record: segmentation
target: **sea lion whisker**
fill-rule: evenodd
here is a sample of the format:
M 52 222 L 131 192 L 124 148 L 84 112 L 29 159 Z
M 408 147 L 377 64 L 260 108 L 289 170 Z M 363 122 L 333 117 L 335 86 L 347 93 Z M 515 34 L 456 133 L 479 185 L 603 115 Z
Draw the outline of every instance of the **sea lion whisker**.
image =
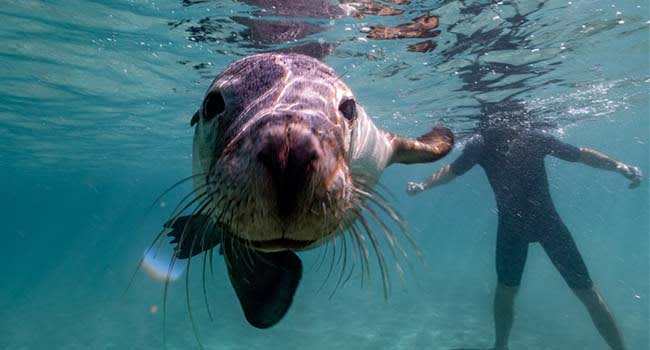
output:
M 315 270 L 313 271 L 320 271 L 321 268 L 325 262 L 326 257 L 327 258 L 329 251 L 330 244 L 330 240 L 328 239 L 329 240 L 325 240 L 324 247 L 321 248 L 317 258 L 318 263 Z M 323 288 L 325 286 L 325 282 L 327 282 L 327 278 L 325 278 L 321 284 L 316 291 L 316 292 L 320 292 Z
M 366 237 L 362 234 L 360 224 L 357 224 L 356 229 L 357 229 L 359 242 L 362 244 L 363 252 L 363 260 L 365 272 L 366 279 L 366 283 L 369 284 L 371 280 L 370 260 L 370 251 L 367 245 L 366 241 Z M 363 285 L 363 279 L 362 282 Z
M 347 247 L 347 235 L 344 234 L 342 227 L 337 230 L 336 236 L 340 236 L 342 241 L 342 249 L 343 251 L 341 255 L 343 259 L 343 263 L 335 286 L 332 292 L 329 297 L 331 299 L 341 284 L 342 279 L 345 274 L 345 271 L 347 263 L 347 254 L 348 256 Z
M 324 287 L 329 279 L 330 276 L 333 270 L 335 261 L 336 253 L 336 235 L 334 235 L 328 240 L 332 242 L 333 250 L 333 254 L 331 258 L 330 259 L 330 265 L 327 273 L 326 276 L 318 290 L 319 293 Z
M 343 251 L 342 253 L 343 247 L 344 246 L 340 245 L 339 244 L 341 252 L 339 253 L 338 258 L 336 264 L 337 267 L 341 262 L 341 260 L 343 256 Z M 341 235 L 338 234 L 342 231 L 338 230 L 333 236 L 333 237 L 338 239 L 342 239 Z
M 323 214 L 323 220 L 326 222 L 328 222 L 329 219 L 328 214 L 327 206 L 325 202 L 323 202 L 325 201 L 321 202 L 321 207 Z M 324 233 L 321 233 L 321 238 L 323 237 Z
M 356 252 L 355 247 L 358 249 L 358 247 L 359 246 L 354 246 L 355 241 L 353 236 L 352 238 L 350 252 L 351 255 L 350 260 L 351 265 L 350 267 L 350 271 L 347 276 L 346 276 L 342 282 L 343 285 L 345 285 L 352 275 L 356 266 Z M 352 224 L 348 221 L 346 225 L 348 231 L 352 235 L 354 235 L 353 230 Z
M 327 220 L 327 213 L 326 204 L 324 200 L 322 203 L 321 201 L 321 208 L 323 212 L 323 216 L 324 220 Z M 322 257 L 324 254 L 325 249 L 318 249 L 318 254 L 315 260 L 315 261 L 319 261 Z M 318 270 L 320 266 L 316 266 L 316 264 L 312 264 L 311 267 L 312 271 L 318 271 Z M 325 233 L 321 231 L 320 237 L 317 239 L 320 241 L 324 239 Z
M 209 251 L 209 263 L 208 261 L 210 273 L 211 277 L 214 277 L 213 259 L 214 248 L 211 248 Z M 223 244 L 223 241 L 222 242 Z
M 248 239 L 245 239 L 243 245 L 240 245 L 240 250 L 243 250 L 245 254 L 245 258 L 249 259 L 250 265 L 246 266 L 250 266 L 251 272 L 255 267 L 255 261 L 254 256 L 256 256 L 258 261 L 259 260 L 264 260 L 264 259 L 261 254 L 260 255 L 256 249 L 254 249 L 252 241 Z
M 146 213 L 150 212 L 152 210 L 156 203 L 157 203 L 166 195 L 174 189 L 187 181 L 191 180 L 197 177 L 207 175 L 207 173 L 198 173 L 184 178 L 178 181 L 162 192 L 147 208 Z
M 251 242 L 247 239 L 241 239 L 241 242 L 237 241 L 233 236 L 230 243 L 230 245 L 234 255 L 233 256 L 237 261 L 241 260 L 250 271 L 253 271 L 255 267 L 255 263 L 251 254 L 251 253 L 256 254 L 256 251 L 252 247 Z M 228 210 L 229 210 L 230 214 L 227 226 L 231 226 L 233 223 L 235 214 L 232 211 L 232 206 L 230 206 Z M 239 222 L 235 222 L 234 232 L 239 232 Z M 240 204 L 238 201 L 235 205 L 236 206 Z M 232 205 L 234 202 L 231 202 Z
M 396 196 L 392 190 L 382 183 L 381 182 L 377 182 L 373 191 L 374 192 L 383 197 L 383 195 L 381 195 L 382 192 L 386 194 L 392 201 L 396 201 L 398 200 Z
M 384 238 L 389 244 L 390 250 L 392 255 L 395 262 L 396 268 L 401 281 L 405 283 L 404 275 L 404 271 L 401 265 L 399 257 L 396 250 L 399 250 L 407 262 L 408 264 L 409 260 L 407 254 L 405 250 L 398 239 L 394 235 L 390 229 L 386 224 L 376 213 L 370 206 L 361 204 L 360 207 L 364 210 L 369 213 L 376 223 L 378 223 Z
M 358 247 L 354 245 L 356 243 L 354 239 L 354 237 L 352 237 L 351 244 L 352 245 L 350 249 L 350 266 L 349 271 L 346 276 L 342 279 L 341 285 L 345 285 L 349 282 L 353 275 L 356 268 L 356 261 L 357 255 L 356 251 L 358 250 Z M 357 250 L 353 249 L 357 247 Z
M 362 190 L 357 187 L 357 193 L 361 195 L 365 198 L 371 201 L 384 210 L 391 218 L 394 222 L 400 226 L 400 228 L 405 228 L 404 221 L 400 214 L 393 208 L 389 201 L 384 198 L 381 193 L 373 190 L 367 191 Z
M 210 248 L 209 251 L 204 252 L 202 255 L 202 285 L 204 300 L 204 302 L 208 316 L 211 322 L 215 322 L 214 321 L 211 311 L 207 294 L 206 279 L 206 267 L 208 259 L 208 256 L 211 252 L 213 248 Z
M 393 252 L 393 256 L 397 259 L 396 249 L 400 251 L 400 252 L 404 258 L 408 258 L 408 255 L 406 251 L 400 241 L 395 235 L 390 228 L 385 222 L 378 214 L 370 205 L 361 204 L 360 207 L 370 215 L 379 225 L 386 240 L 389 244 Z
M 195 196 L 194 200 L 200 199 L 203 195 L 207 194 L 207 191 L 202 191 L 202 190 L 209 186 L 209 182 L 204 184 L 200 185 L 197 187 L 188 192 L 178 203 L 174 208 L 170 217 L 174 217 L 173 216 L 178 214 L 179 213 L 183 213 L 188 207 L 189 209 L 189 205 L 184 208 L 179 212 L 179 208 L 182 206 L 185 201 L 193 195 Z M 190 204 L 190 206 L 192 202 L 191 200 Z
M 199 337 L 198 333 L 198 329 L 192 311 L 190 299 L 189 278 L 190 272 L 191 258 L 190 256 L 187 260 L 185 280 L 185 295 L 186 303 L 188 314 L 191 324 L 194 336 L 200 348 L 204 349 Z M 195 235 L 192 240 L 190 248 L 190 252 L 194 251 L 194 246 L 197 240 L 198 236 L 199 235 Z
M 361 175 L 357 175 L 355 181 L 356 188 L 360 188 L 364 189 L 367 193 L 378 193 L 381 197 L 385 199 L 381 193 L 381 191 L 385 192 L 392 200 L 396 201 L 397 199 L 394 194 L 392 190 L 382 183 L 377 181 L 377 182 L 373 181 L 366 176 Z
M 397 256 L 396 250 L 400 250 L 404 257 L 408 257 L 407 253 L 402 248 L 395 234 L 385 221 L 381 217 L 375 210 L 371 204 L 364 202 L 360 202 L 357 206 L 361 209 L 362 213 L 368 214 L 369 218 L 374 222 L 377 223 L 385 239 L 388 243 L 395 256 Z
M 228 243 L 230 247 L 229 251 L 231 252 L 230 258 L 229 260 L 230 262 L 235 261 L 236 258 L 238 261 L 238 253 L 236 249 L 235 248 L 235 237 L 228 230 L 228 236 L 230 239 Z M 227 214 L 226 227 L 230 227 L 229 226 L 232 222 L 231 218 L 232 214 L 231 211 L 232 203 L 229 203 L 227 209 Z M 245 260 L 244 263 L 246 263 Z
M 180 204 L 176 207 L 170 216 L 163 228 L 156 236 L 153 241 L 145 252 L 145 255 L 150 251 L 157 242 L 161 243 L 159 241 L 166 229 L 174 225 L 174 224 L 181 214 L 191 206 L 198 201 L 205 199 L 206 193 L 201 193 L 194 199 L 187 204 L 182 210 L 178 211 Z M 189 193 L 186 197 L 188 197 L 193 193 Z M 157 250 L 154 255 L 154 257 L 157 253 Z
M 367 246 L 365 242 L 365 236 L 359 232 L 359 225 L 356 221 L 351 228 L 351 232 L 355 233 L 353 236 L 357 244 L 358 249 L 360 257 L 361 267 L 361 285 L 363 288 L 364 282 L 364 275 L 370 281 L 369 256 L 369 251 Z
M 228 243 L 229 244 L 228 240 L 232 240 L 233 238 L 228 235 L 224 234 L 223 237 L 221 245 L 222 245 L 222 251 L 227 268 L 228 269 L 232 268 L 231 267 L 231 261 L 230 252 L 227 248 Z
M 141 267 L 147 255 L 166 230 L 167 229 L 163 227 L 148 246 L 144 253 L 140 258 L 137 265 L 132 273 L 128 283 L 125 289 L 122 294 L 122 297 L 124 297 L 132 285 L 135 280 L 135 278 Z
M 357 194 L 361 195 L 366 199 L 372 202 L 385 212 L 398 227 L 409 243 L 420 261 L 423 262 L 423 256 L 421 251 L 415 239 L 410 232 L 408 228 L 404 223 L 404 221 L 397 211 L 391 206 L 389 202 L 385 201 L 381 196 L 381 194 L 374 192 L 367 192 L 357 189 Z
M 314 271 L 318 271 L 324 262 L 324 260 L 326 257 L 329 250 L 329 240 L 325 240 L 325 248 L 319 250 L 319 254 L 316 261 L 320 260 L 320 262 Z M 332 200 L 329 192 L 327 192 L 326 195 L 325 201 L 321 203 L 323 212 L 324 212 L 324 218 L 327 218 L 327 206 L 330 205 Z M 325 236 L 325 232 L 321 231 L 319 240 L 324 240 Z
M 373 218 L 375 222 L 379 224 L 380 229 L 383 234 L 384 239 L 388 242 L 391 253 L 395 262 L 395 267 L 402 283 L 406 284 L 406 280 L 404 278 L 404 270 L 400 261 L 400 255 L 396 252 L 399 251 L 409 267 L 413 270 L 409 260 L 406 251 L 400 242 L 382 219 L 376 215 L 370 206 L 365 206 L 364 209 L 369 213 L 371 218 Z
M 207 294 L 206 283 L 206 265 L 208 253 L 205 249 L 206 245 L 205 245 L 207 234 L 219 234 L 216 232 L 206 232 L 209 226 L 211 216 L 215 209 L 216 208 L 210 208 L 212 209 L 205 214 L 208 218 L 204 223 L 200 231 L 202 232 L 201 237 L 202 237 L 201 244 L 201 251 L 205 253 L 202 254 L 202 286 L 205 304 L 207 313 L 211 322 L 214 322 L 208 300 Z M 210 260 L 211 264 L 211 253 L 213 248 L 209 248 Z
M 167 299 L 170 279 L 168 277 L 170 276 L 176 261 L 176 256 L 172 255 L 165 280 L 163 291 L 163 332 L 162 336 L 163 340 L 163 348 L 165 347 L 166 341 L 166 323 Z
M 189 315 L 192 325 L 194 335 L 201 348 L 204 348 L 199 338 L 197 328 L 193 318 L 193 314 L 191 309 L 191 305 L 189 299 L 190 294 L 189 287 L 190 264 L 193 256 L 196 244 L 200 241 L 201 247 L 201 251 L 205 252 L 205 243 L 207 235 L 212 232 L 207 232 L 210 225 L 210 217 L 216 208 L 211 208 L 206 212 L 204 212 L 209 204 L 211 202 L 207 201 L 195 210 L 192 215 L 205 215 L 207 218 L 198 230 L 198 232 L 194 232 L 189 252 L 188 260 L 186 268 L 187 272 L 186 273 L 185 285 L 186 293 L 186 301 Z M 202 270 L 202 286 L 205 304 L 208 315 L 211 321 L 213 320 L 208 301 L 205 281 L 206 261 L 206 253 L 203 253 Z M 189 222 L 185 226 L 181 236 L 185 235 Z M 179 240 L 179 248 L 181 245 L 183 240 Z M 212 194 L 207 197 L 211 198 Z M 216 234 L 216 231 L 211 233 Z
M 163 235 L 167 229 L 167 227 L 163 227 L 156 235 L 152 240 L 150 244 L 149 244 L 140 258 L 136 267 L 131 275 L 131 277 L 122 295 L 125 295 L 126 293 L 133 284 L 135 277 L 140 269 L 145 258 L 158 242 L 159 243 L 158 248 L 163 243 L 159 240 Z M 153 256 L 157 255 L 158 250 L 157 249 Z M 174 219 L 174 222 L 178 217 L 177 215 Z
M 384 298 L 388 300 L 388 296 L 390 288 L 390 284 L 387 266 L 385 258 L 382 252 L 378 241 L 369 224 L 363 215 L 359 212 L 358 220 L 361 224 L 370 240 L 376 255 L 382 278 L 382 282 L 384 294 Z
M 220 212 L 216 219 L 216 224 L 224 226 L 224 220 L 232 203 L 228 202 L 229 203 L 226 203 L 224 208 L 219 209 Z M 215 208 L 218 208 L 223 200 L 225 200 L 225 196 L 220 199 L 219 200 L 215 206 Z
M 165 226 L 172 226 L 181 215 L 188 209 L 198 201 L 200 206 L 206 200 L 210 201 L 210 195 L 207 191 L 196 194 L 196 190 L 193 190 L 184 197 L 174 209 L 169 217 Z M 195 199 L 193 199 L 181 208 L 183 202 L 193 194 L 195 194 Z
M 364 210 L 368 212 L 373 219 L 379 224 L 383 234 L 386 239 L 389 243 L 396 259 L 397 258 L 394 249 L 397 248 L 400 252 L 404 258 L 408 259 L 408 255 L 404 246 L 402 245 L 400 240 L 399 240 L 391 229 L 381 217 L 372 207 L 371 205 L 368 205 L 361 201 L 360 205 Z M 404 232 L 404 227 L 400 226 L 401 231 Z M 384 210 L 381 206 L 380 209 Z
M 163 235 L 167 228 L 168 227 L 163 227 L 155 236 L 139 260 L 137 265 L 133 272 L 125 289 L 122 295 L 123 296 L 126 294 L 132 285 L 139 270 L 143 263 L 145 258 L 149 253 L 153 249 L 157 242 L 159 242 L 159 248 L 161 243 L 160 239 Z M 174 222 L 178 218 L 178 214 L 174 219 Z M 155 257 L 157 255 L 157 251 L 154 254 Z
M 320 260 L 315 270 L 316 271 L 320 270 L 321 267 L 324 262 L 324 261 L 328 254 L 329 250 L 329 240 L 325 240 L 325 245 L 324 249 L 320 249 L 320 251 L 317 260 Z M 331 202 L 331 196 L 329 192 L 326 193 L 325 201 L 330 202 Z M 321 231 L 319 240 L 324 240 L 325 236 L 325 232 Z M 328 212 L 327 211 L 326 205 L 323 201 L 322 206 L 324 213 Z M 322 286 L 318 289 L 320 291 L 324 285 L 320 285 Z
M 327 274 L 326 280 L 328 280 L 334 267 L 336 262 L 337 250 L 337 236 L 333 234 L 330 238 L 330 239 L 332 243 L 332 254 L 330 257 L 330 267 Z
M 241 260 L 245 264 L 248 269 L 252 271 L 253 267 L 244 257 L 242 253 L 242 247 L 245 247 L 247 241 L 243 241 L 244 244 L 240 244 L 234 237 L 230 237 L 230 248 L 233 254 L 232 257 L 233 261 L 237 261 Z M 232 208 L 236 208 L 239 204 L 239 202 L 232 201 L 228 207 L 228 214 L 227 227 L 232 227 L 233 223 L 234 223 L 233 231 L 238 233 L 239 229 L 239 223 L 234 221 L 235 219 L 235 214 Z
M 246 255 L 250 262 L 250 266 L 251 272 L 254 268 L 255 260 L 264 261 L 268 264 L 271 262 L 266 261 L 263 255 L 258 252 L 255 248 L 252 240 L 247 237 L 244 240 L 244 245 L 239 249 L 243 249 L 245 251 Z M 249 195 L 247 198 L 249 204 L 252 199 L 252 196 Z M 236 231 L 238 231 L 239 227 L 237 222 L 237 227 Z
M 185 241 L 189 233 L 188 228 L 190 225 L 192 220 L 190 218 L 185 224 L 182 232 L 179 238 L 178 237 L 178 242 L 176 248 L 178 250 L 182 250 L 182 248 L 185 244 Z M 206 207 L 210 205 L 211 201 L 211 197 L 209 195 L 198 205 L 201 205 L 192 212 L 191 217 L 198 213 L 201 213 Z M 188 264 L 192 254 L 194 248 L 193 241 L 189 251 Z M 194 239 L 198 235 L 194 235 Z M 177 254 L 176 250 L 174 254 Z
M 325 244 L 324 242 L 325 247 L 321 249 L 323 251 L 323 255 L 321 257 L 319 254 L 319 259 L 320 261 L 317 266 L 316 271 L 319 271 L 322 266 L 323 265 L 329 251 L 330 244 L 330 240 L 325 240 Z

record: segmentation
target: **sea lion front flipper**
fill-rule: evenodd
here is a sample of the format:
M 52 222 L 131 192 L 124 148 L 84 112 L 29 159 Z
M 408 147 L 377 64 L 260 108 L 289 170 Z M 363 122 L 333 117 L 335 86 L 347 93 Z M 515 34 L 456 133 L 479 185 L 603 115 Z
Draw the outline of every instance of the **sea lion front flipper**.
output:
M 441 158 L 451 151 L 454 143 L 454 135 L 448 128 L 437 126 L 427 133 L 419 137 L 415 140 L 406 139 L 391 133 L 387 135 L 393 149 L 393 154 L 388 164 L 397 163 L 401 163 L 405 164 L 433 162 Z
M 169 244 L 177 244 L 174 248 L 174 254 L 177 259 L 186 259 L 213 248 L 221 242 L 221 234 L 216 230 L 209 217 L 204 215 L 188 215 L 167 221 L 163 226 L 172 230 L 166 235 L 173 238 Z
M 274 325 L 282 319 L 288 310 L 291 304 L 302 274 L 302 263 L 299 257 L 292 251 L 285 251 L 268 253 L 256 251 L 245 251 L 246 248 L 235 245 L 224 244 L 225 254 L 230 280 L 238 297 L 246 318 L 251 325 L 257 328 L 268 328 Z

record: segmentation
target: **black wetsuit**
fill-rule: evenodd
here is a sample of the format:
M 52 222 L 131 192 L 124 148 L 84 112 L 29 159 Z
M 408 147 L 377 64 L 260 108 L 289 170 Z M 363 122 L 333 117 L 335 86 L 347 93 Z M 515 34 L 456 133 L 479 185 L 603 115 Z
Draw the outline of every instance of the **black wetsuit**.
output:
M 477 163 L 484 169 L 496 197 L 498 212 L 498 225 L 496 259 L 498 279 L 501 284 L 514 287 L 519 285 L 527 255 L 529 242 L 539 242 L 553 263 L 570 287 L 576 289 L 591 289 L 592 283 L 583 260 L 568 230 L 557 213 L 550 195 L 544 161 L 545 155 L 551 155 L 573 163 L 579 159 L 581 153 L 577 147 L 563 143 L 549 134 L 537 131 L 504 129 L 483 132 L 472 137 L 468 142 L 461 156 L 451 164 L 451 171 L 456 175 L 462 175 Z

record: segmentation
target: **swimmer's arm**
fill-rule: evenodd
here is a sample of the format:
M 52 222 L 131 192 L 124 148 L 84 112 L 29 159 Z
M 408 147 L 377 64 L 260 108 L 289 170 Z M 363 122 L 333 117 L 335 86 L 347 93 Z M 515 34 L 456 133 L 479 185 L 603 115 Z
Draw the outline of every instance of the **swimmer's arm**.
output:
M 605 170 L 618 172 L 628 179 L 632 182 L 629 186 L 629 188 L 635 188 L 640 185 L 642 178 L 642 173 L 638 167 L 631 166 L 616 160 L 604 154 L 589 148 L 581 147 L 580 149 L 580 155 L 578 162 L 585 164 L 592 167 Z
M 433 187 L 445 184 L 453 180 L 456 176 L 453 172 L 450 165 L 446 165 L 433 174 L 423 182 L 419 183 L 413 182 L 409 182 L 407 186 L 407 194 L 414 195 L 427 189 Z

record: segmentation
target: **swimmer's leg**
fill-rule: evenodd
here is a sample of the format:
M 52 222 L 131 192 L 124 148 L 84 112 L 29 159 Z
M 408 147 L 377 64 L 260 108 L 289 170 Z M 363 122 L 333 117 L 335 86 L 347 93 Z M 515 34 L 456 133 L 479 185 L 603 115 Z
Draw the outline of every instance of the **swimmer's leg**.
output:
M 595 326 L 601 335 L 613 350 L 624 350 L 624 345 L 622 335 L 618 328 L 614 317 L 603 298 L 595 288 L 593 287 L 589 289 L 573 289 L 574 292 L 586 307 L 590 315 Z
M 495 350 L 502 350 L 507 349 L 508 341 L 514 318 L 514 300 L 518 291 L 527 256 L 528 246 L 528 242 L 521 239 L 517 233 L 500 227 L 497 236 L 496 261 L 498 280 L 498 284 L 495 292 L 494 303 Z
M 624 349 L 624 345 L 622 335 L 618 328 L 614 317 L 607 305 L 602 297 L 594 287 L 585 264 L 580 254 L 574 241 L 565 225 L 559 219 L 555 224 L 549 225 L 549 228 L 554 229 L 539 242 L 544 248 L 547 254 L 566 282 L 587 309 L 597 330 L 608 344 L 614 350 L 620 350 Z
M 503 350 L 507 349 L 507 345 L 514 318 L 514 300 L 518 291 L 519 287 L 510 287 L 499 283 L 497 286 L 494 299 L 494 312 L 495 338 L 494 350 Z

